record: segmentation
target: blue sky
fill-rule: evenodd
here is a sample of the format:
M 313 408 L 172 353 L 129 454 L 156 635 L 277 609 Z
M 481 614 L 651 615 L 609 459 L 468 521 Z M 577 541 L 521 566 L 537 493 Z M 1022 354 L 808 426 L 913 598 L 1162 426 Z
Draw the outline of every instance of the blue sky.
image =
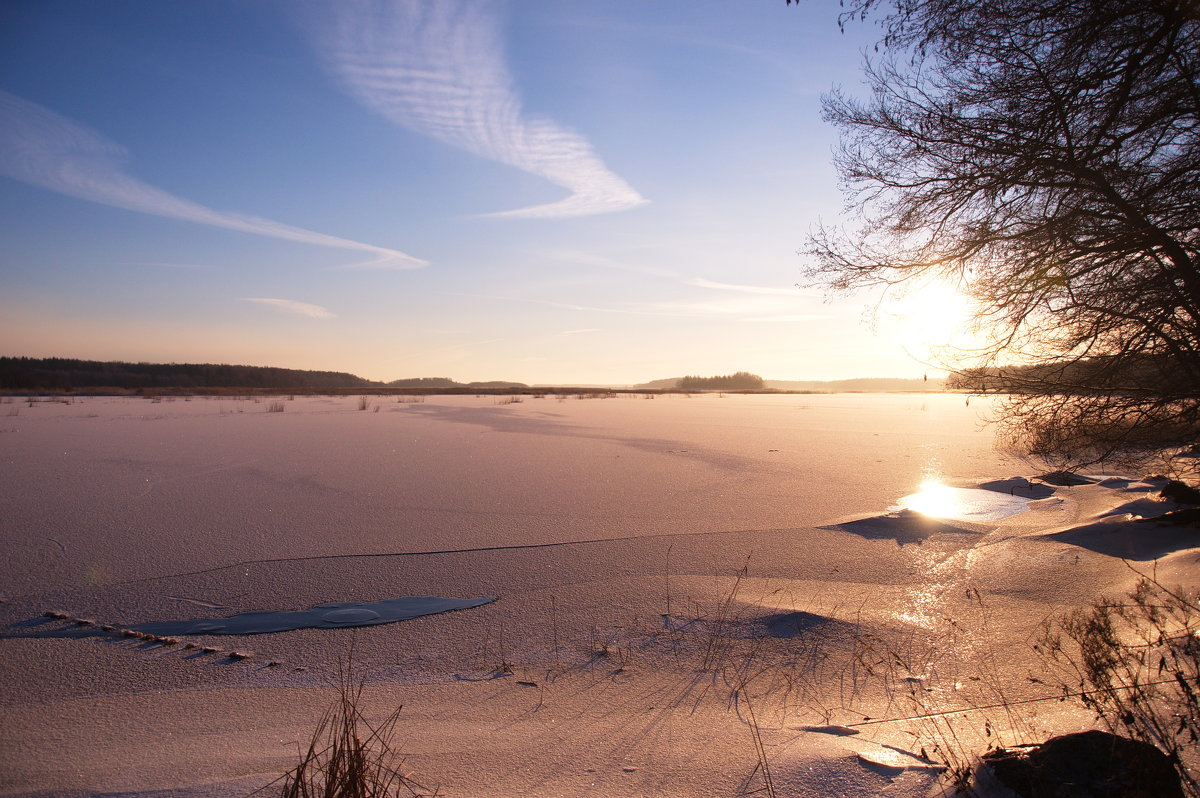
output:
M 836 221 L 843 205 L 829 157 L 838 135 L 820 120 L 820 95 L 836 85 L 857 89 L 861 56 L 876 31 L 866 24 L 838 33 L 835 3 L 814 0 L 789 8 L 781 0 L 421 2 L 10 0 L 0 8 L 0 336 L 3 354 L 176 362 L 206 361 L 350 371 L 374 379 L 427 376 L 551 383 L 633 383 L 663 377 L 749 370 L 777 380 L 921 375 L 914 327 L 887 315 L 873 328 L 862 320 L 873 296 L 825 299 L 820 291 L 800 288 L 804 236 L 818 220 Z

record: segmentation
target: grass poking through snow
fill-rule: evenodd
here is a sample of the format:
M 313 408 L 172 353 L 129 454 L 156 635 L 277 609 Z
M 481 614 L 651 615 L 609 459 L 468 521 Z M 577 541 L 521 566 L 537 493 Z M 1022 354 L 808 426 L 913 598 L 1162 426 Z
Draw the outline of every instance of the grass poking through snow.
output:
M 439 795 L 438 788 L 430 789 L 414 781 L 402 757 L 394 747 L 395 731 L 402 707 L 398 707 L 376 725 L 368 721 L 361 710 L 363 685 L 353 681 L 348 672 L 339 674 L 338 697 L 322 718 L 295 768 L 257 792 L 262 792 L 278 786 L 282 798 L 381 798 L 385 796 L 431 797 Z

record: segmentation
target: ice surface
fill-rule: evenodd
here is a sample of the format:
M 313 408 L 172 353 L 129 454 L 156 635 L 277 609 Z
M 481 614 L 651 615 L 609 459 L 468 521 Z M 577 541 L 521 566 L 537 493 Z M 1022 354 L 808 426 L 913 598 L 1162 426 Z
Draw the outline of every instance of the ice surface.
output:
M 858 752 L 857 757 L 868 765 L 877 767 L 885 771 L 922 770 L 942 771 L 945 767 L 938 764 L 916 754 L 892 747 L 873 748 Z
M 853 728 L 842 725 L 830 724 L 832 725 L 807 725 L 798 727 L 798 730 L 816 733 L 828 734 L 838 736 L 851 736 L 861 734 L 858 729 Z
M 422 596 L 418 597 L 401 597 L 370 602 L 332 602 L 320 604 L 305 611 L 257 611 L 241 613 L 228 617 L 142 623 L 128 627 L 132 630 L 160 636 L 215 634 L 258 634 L 312 628 L 341 628 L 382 624 L 455 610 L 477 607 L 495 601 L 497 597 L 486 597 L 467 599 Z
M 961 743 L 983 751 L 1007 714 L 973 709 L 995 702 L 996 691 L 1021 700 L 1022 722 L 1041 732 L 1094 722 L 1091 714 L 1058 701 L 1059 691 L 1028 681 L 1039 665 L 1029 643 L 1047 617 L 1133 583 L 1124 541 L 1158 541 L 1143 554 L 1164 554 L 1158 573 L 1193 581 L 1200 568 L 1193 530 L 1161 530 L 1103 515 L 1149 491 L 1139 483 L 1051 488 L 1019 478 L 995 480 L 987 498 L 967 493 L 968 519 L 886 511 L 932 473 L 963 486 L 1021 472 L 978 426 L 987 400 L 965 408 L 961 396 L 731 396 L 496 401 L 490 397 L 430 397 L 423 403 L 379 403 L 379 413 L 358 413 L 356 397 L 297 397 L 279 414 L 250 399 L 84 399 L 25 407 L 2 425 L 0 664 L 12 689 L 0 692 L 4 795 L 172 794 L 175 798 L 244 794 L 287 771 L 334 696 L 329 688 L 352 652 L 367 718 L 380 719 L 402 704 L 398 741 L 418 779 L 460 796 L 724 796 L 764 791 L 755 737 L 771 766 L 776 792 L 799 798 L 927 795 L 935 775 L 903 752 L 933 749 L 919 715 L 941 709 Z M 391 611 L 377 602 L 327 602 L 330 597 L 399 596 L 505 597 L 470 609 L 385 625 Z M 261 608 L 304 608 L 318 626 L 258 636 L 235 658 L 223 649 L 231 625 L 281 617 Z M 193 614 L 197 640 L 129 639 L 103 627 L 147 626 Z M 1040 498 L 1026 513 L 984 521 L 1023 498 Z M 885 764 L 859 758 L 857 751 L 897 753 Z
M 898 507 L 934 518 L 978 523 L 1002 520 L 1027 510 L 1032 497 L 1003 494 L 993 490 L 951 487 L 937 482 L 923 484 L 920 491 L 901 497 Z

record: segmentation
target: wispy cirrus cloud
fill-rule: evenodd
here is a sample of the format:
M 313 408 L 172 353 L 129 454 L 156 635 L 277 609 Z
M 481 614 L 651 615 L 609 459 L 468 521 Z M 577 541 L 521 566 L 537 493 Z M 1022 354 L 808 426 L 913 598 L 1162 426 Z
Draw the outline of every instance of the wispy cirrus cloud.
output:
M 430 352 L 436 353 L 447 354 L 464 353 L 468 350 L 478 347 L 487 346 L 497 343 L 502 343 L 505 339 L 501 338 L 488 338 L 461 342 L 449 344 L 433 348 Z
M 828 314 L 794 314 L 794 303 L 783 296 L 724 297 L 709 301 L 699 301 L 684 299 L 653 301 L 630 301 L 619 307 L 613 306 L 584 305 L 572 302 L 529 297 L 473 294 L 461 294 L 496 301 L 521 303 L 581 312 L 639 316 L 678 318 L 701 318 L 735 320 L 750 322 L 797 322 L 823 320 L 834 317 Z M 560 331 L 560 335 L 566 335 L 602 331 L 598 328 L 580 328 L 582 329 Z
M 722 318 L 741 317 L 745 320 L 749 320 L 794 314 L 796 302 L 784 296 L 740 295 L 720 296 L 705 300 L 681 299 L 632 303 L 631 308 L 637 312 L 676 316 Z
M 317 319 L 325 319 L 334 318 L 335 314 L 322 306 L 293 300 L 277 298 L 258 298 L 244 297 L 239 300 L 268 306 L 291 313 Z
M 138 212 L 304 243 L 369 253 L 369 260 L 351 264 L 347 268 L 409 269 L 424 266 L 427 262 L 396 250 L 333 236 L 250 215 L 215 210 L 165 192 L 128 174 L 121 165 L 128 155 L 123 148 L 93 131 L 49 109 L 0 90 L 0 174 L 46 189 L 85 200 Z
M 147 262 L 134 262 L 130 265 L 160 269 L 185 270 L 205 270 L 214 268 L 211 264 L 197 263 Z
M 505 296 L 494 296 L 488 298 L 500 300 L 540 305 L 568 310 L 620 314 L 635 314 L 640 312 L 627 309 L 608 307 L 584 305 L 569 302 L 527 297 Z
M 782 314 L 784 315 L 753 317 L 741 319 L 742 321 L 756 323 L 801 323 L 805 322 L 827 320 L 837 318 L 829 314 Z
M 647 203 L 644 197 L 605 165 L 585 137 L 551 120 L 524 114 L 500 44 L 500 22 L 495 2 L 475 0 L 340 0 L 325 7 L 331 16 L 313 25 L 315 44 L 327 64 L 361 103 L 397 124 L 482 157 L 498 161 L 539 176 L 569 191 L 569 196 L 556 202 L 493 214 L 497 216 L 537 218 L 567 217 L 621 211 Z
M 713 281 L 701 278 L 696 278 L 684 281 L 687 285 L 731 292 L 795 297 L 805 295 L 816 295 L 809 292 L 804 292 L 795 287 L 764 286 L 733 284 Z
M 532 253 L 545 260 L 574 263 L 672 280 L 688 286 L 728 292 L 794 297 L 814 297 L 823 296 L 820 292 L 804 289 L 796 285 L 788 286 L 771 286 L 740 284 L 722 282 L 696 277 L 687 277 L 675 270 L 652 266 L 634 261 L 619 260 L 589 252 L 578 250 L 543 250 Z
M 682 280 L 681 274 L 673 270 L 646 265 L 636 261 L 619 260 L 583 250 L 547 250 L 531 250 L 530 255 L 549 262 L 564 263 L 573 263 L 667 279 Z

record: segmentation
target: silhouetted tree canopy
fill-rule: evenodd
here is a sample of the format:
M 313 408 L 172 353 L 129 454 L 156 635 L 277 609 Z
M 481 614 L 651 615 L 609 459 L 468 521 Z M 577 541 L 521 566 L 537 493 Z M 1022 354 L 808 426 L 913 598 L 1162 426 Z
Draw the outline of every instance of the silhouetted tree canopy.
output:
M 168 364 L 105 362 L 63 358 L 0 357 L 0 390 L 67 390 L 98 387 L 132 389 L 163 388 L 203 388 L 226 387 L 268 389 L 329 389 L 373 386 L 380 384 L 347 373 L 219 364 Z
M 677 387 L 682 390 L 760 390 L 764 388 L 763 377 L 742 370 L 733 374 L 709 377 L 703 377 L 691 375 L 679 379 Z
M 990 344 L 976 351 L 954 353 L 964 384 L 987 388 L 987 378 L 1016 393 L 1005 403 L 1002 420 L 1010 440 L 1026 452 L 1081 464 L 1155 447 L 1196 445 L 1200 435 L 1200 4 L 1190 0 L 848 0 L 842 23 L 870 18 L 882 25 L 882 39 L 864 69 L 870 94 L 863 99 L 839 90 L 825 98 L 825 116 L 843 132 L 835 163 L 858 221 L 847 228 L 820 228 L 809 241 L 810 278 L 839 290 L 898 284 L 934 274 L 958 284 L 980 301 L 978 321 Z
M 449 378 L 428 377 L 426 378 L 409 378 L 393 380 L 386 383 L 389 387 L 416 388 L 439 388 L 460 386 L 461 384 L 454 380 Z

